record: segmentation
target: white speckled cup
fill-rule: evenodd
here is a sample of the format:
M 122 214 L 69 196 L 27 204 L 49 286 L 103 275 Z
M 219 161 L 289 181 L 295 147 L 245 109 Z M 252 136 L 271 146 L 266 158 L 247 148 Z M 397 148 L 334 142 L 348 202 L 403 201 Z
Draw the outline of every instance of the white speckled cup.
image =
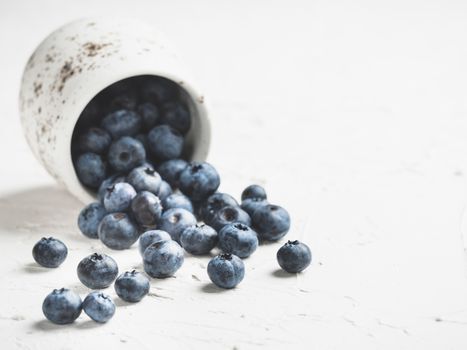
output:
M 197 90 L 190 76 L 176 54 L 170 47 L 165 38 L 151 26 L 138 20 L 109 18 L 96 18 L 79 20 L 68 24 L 53 32 L 39 45 L 31 56 L 24 70 L 20 94 L 20 115 L 25 136 L 36 157 L 52 176 L 78 198 L 87 203 L 96 195 L 85 188 L 77 178 L 72 161 L 71 142 L 74 129 L 80 115 L 87 104 L 101 91 L 112 84 L 126 78 L 143 75 L 151 75 L 163 77 L 173 81 L 181 87 L 192 116 L 192 126 L 186 137 L 187 156 L 193 160 L 203 160 L 207 157 L 210 141 L 210 127 L 203 95 Z

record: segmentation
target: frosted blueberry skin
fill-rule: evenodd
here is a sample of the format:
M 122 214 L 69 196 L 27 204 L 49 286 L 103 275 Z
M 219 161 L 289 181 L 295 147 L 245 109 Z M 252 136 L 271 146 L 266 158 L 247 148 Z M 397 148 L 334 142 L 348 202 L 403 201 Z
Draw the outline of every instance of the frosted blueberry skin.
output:
M 182 153 L 184 143 L 184 139 L 182 135 L 176 130 L 167 125 L 160 125 L 155 127 L 149 132 L 147 137 L 148 141 L 149 150 L 157 159 L 162 160 L 167 160 L 172 159 L 179 158 Z
M 280 248 L 277 253 L 277 260 L 281 268 L 286 271 L 290 273 L 297 273 L 302 271 L 310 265 L 312 258 L 311 250 L 307 245 L 297 240 L 293 241 L 289 241 Z
M 107 158 L 110 165 L 114 171 L 119 172 L 127 172 L 138 166 L 142 165 L 146 159 L 146 151 L 142 143 L 136 139 L 131 137 L 125 136 L 118 139 L 112 143 L 109 149 Z
M 94 291 L 87 295 L 82 304 L 83 310 L 90 318 L 96 322 L 100 323 L 104 323 L 111 319 L 115 313 L 116 307 L 112 299 L 108 295 L 98 291 Z
M 113 185 L 107 188 L 105 196 L 103 202 L 105 210 L 110 213 L 115 212 L 124 212 L 129 210 L 133 199 L 137 194 L 134 188 L 129 184 L 125 182 L 121 182 Z
M 115 279 L 118 273 L 118 266 L 114 259 L 107 255 L 95 253 L 82 259 L 78 265 L 77 270 L 77 274 L 80 281 L 87 287 L 91 289 L 103 289 L 108 287 Z
M 122 109 L 113 112 L 109 114 L 103 119 L 101 123 L 101 127 L 105 130 L 111 135 L 114 140 L 124 136 L 135 136 L 140 131 L 142 126 L 142 122 L 141 118 L 138 114 L 133 111 L 126 110 Z
M 94 202 L 84 207 L 81 211 L 78 217 L 78 226 L 80 230 L 83 234 L 89 238 L 98 239 L 98 227 L 101 221 L 107 212 L 103 206 L 100 202 Z
M 219 210 L 227 206 L 232 206 L 237 207 L 238 205 L 237 201 L 230 195 L 225 193 L 217 192 L 208 197 L 205 201 L 203 201 L 200 207 L 200 215 L 206 223 L 210 224 Z
M 219 235 L 219 248 L 225 253 L 230 253 L 236 255 L 241 258 L 247 258 L 257 249 L 258 245 L 258 240 L 256 232 L 249 227 L 243 224 L 239 223 L 233 223 L 225 226 L 220 230 Z
M 114 286 L 116 292 L 119 297 L 125 301 L 130 302 L 138 302 L 145 296 L 149 293 L 150 287 L 149 279 L 141 273 L 134 270 L 128 273 L 128 271 L 120 275 L 116 280 Z
M 77 159 L 75 165 L 76 172 L 79 179 L 83 184 L 93 189 L 97 189 L 104 180 L 106 176 L 107 168 L 106 164 L 98 154 L 88 152 L 80 155 Z
M 79 316 L 82 310 L 82 301 L 79 295 L 68 289 L 62 288 L 60 289 L 54 289 L 51 293 L 47 295 L 43 302 L 42 307 L 43 313 L 48 320 L 56 324 L 60 324 L 61 325 L 73 323 Z
M 207 267 L 208 276 L 214 284 L 221 288 L 230 289 L 235 287 L 243 280 L 245 272 L 244 264 L 242 260 L 238 257 L 234 255 L 230 254 L 221 254 L 211 259 Z
M 244 200 L 243 200 L 240 207 L 252 217 L 255 211 L 259 208 L 268 204 L 269 204 L 267 200 L 266 199 L 256 198 L 248 198 Z
M 247 199 L 254 198 L 266 200 L 267 199 L 267 195 L 265 189 L 261 186 L 254 184 L 245 188 L 241 195 L 241 200 L 243 201 Z
M 131 206 L 131 210 L 134 218 L 139 225 L 143 228 L 154 228 L 161 217 L 163 208 L 160 201 L 158 197 L 152 193 L 147 191 L 142 191 L 135 196 L 132 201 Z
M 145 249 L 143 256 L 144 271 L 150 276 L 156 278 L 164 278 L 173 276 L 182 265 L 184 261 L 184 255 L 182 247 L 176 242 L 171 240 L 169 241 L 160 241 L 152 244 Z
M 233 223 L 241 223 L 247 226 L 251 226 L 251 220 L 249 215 L 238 206 L 230 206 L 230 205 L 222 208 L 215 214 L 214 218 L 210 221 L 210 225 L 218 232 L 226 225 Z
M 165 200 L 167 197 L 173 193 L 172 189 L 170 185 L 170 184 L 165 181 L 162 181 L 158 192 L 157 195 L 161 201 Z
M 118 250 L 128 249 L 138 240 L 139 234 L 138 228 L 126 213 L 111 213 L 104 217 L 98 227 L 98 236 L 102 243 L 111 249 Z
M 290 217 L 287 211 L 282 207 L 275 205 L 268 204 L 260 207 L 254 211 L 252 219 L 253 227 L 256 231 L 260 239 L 271 241 L 276 241 L 286 235 L 290 227 Z
M 178 188 L 178 183 L 181 172 L 185 169 L 188 164 L 185 160 L 181 159 L 173 159 L 164 162 L 159 165 L 158 170 L 161 177 L 170 184 L 173 188 Z
M 81 152 L 90 152 L 101 155 L 106 153 L 112 141 L 111 135 L 102 129 L 93 127 L 89 129 L 79 137 L 78 146 Z
M 194 215 L 190 212 L 185 209 L 181 208 L 174 208 L 168 210 L 163 213 L 159 222 L 158 229 L 168 232 L 172 238 L 174 240 L 178 242 L 182 233 L 186 228 L 191 226 L 196 225 L 197 221 Z
M 166 211 L 170 209 L 177 208 L 182 208 L 187 210 L 193 213 L 194 209 L 191 201 L 189 198 L 182 194 L 177 193 L 173 193 L 164 199 L 162 203 L 163 210 Z
M 160 119 L 160 113 L 158 108 L 155 104 L 148 102 L 147 102 L 139 105 L 138 104 L 137 111 L 140 116 L 141 116 L 143 124 L 144 129 L 149 130 L 158 124 L 158 123 Z
M 103 203 L 104 201 L 105 194 L 107 193 L 108 188 L 109 188 L 118 183 L 125 182 L 126 182 L 126 177 L 120 174 L 116 174 L 107 178 L 103 181 L 99 187 L 97 196 L 100 202 Z
M 66 258 L 68 252 L 67 248 L 63 242 L 59 240 L 52 237 L 47 238 L 43 237 L 34 245 L 32 252 L 33 257 L 36 262 L 40 265 L 44 267 L 51 268 L 55 268 L 61 265 Z
M 195 201 L 200 201 L 205 199 L 215 192 L 218 188 L 220 184 L 220 178 L 215 168 L 207 162 L 191 162 L 181 173 L 179 179 L 179 189 L 192 200 Z
M 157 194 L 160 188 L 162 180 L 159 174 L 152 167 L 143 165 L 139 167 L 135 168 L 128 174 L 127 178 L 127 182 L 133 186 L 137 192 L 143 191 L 147 191 Z
M 191 117 L 189 111 L 185 105 L 178 101 L 172 101 L 162 105 L 162 123 L 166 124 L 179 131 L 183 136 L 190 130 L 191 126 Z
M 201 255 L 209 253 L 216 245 L 218 241 L 218 235 L 216 231 L 211 227 L 207 225 L 195 225 L 186 228 L 182 233 L 180 237 L 181 246 L 189 253 L 195 255 Z
M 165 231 L 159 230 L 151 230 L 144 232 L 139 238 L 139 251 L 142 256 L 147 247 L 154 243 L 165 240 L 170 240 L 172 239 L 170 235 Z

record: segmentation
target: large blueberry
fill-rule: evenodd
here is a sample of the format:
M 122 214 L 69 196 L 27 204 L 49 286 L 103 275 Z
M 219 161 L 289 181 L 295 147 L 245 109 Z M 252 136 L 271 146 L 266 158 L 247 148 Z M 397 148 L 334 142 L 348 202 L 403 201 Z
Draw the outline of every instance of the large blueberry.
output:
M 114 286 L 116 292 L 119 297 L 125 301 L 130 302 L 139 302 L 144 296 L 148 294 L 150 287 L 149 279 L 141 273 L 134 270 L 128 273 L 128 271 L 120 275 L 116 280 Z
M 90 152 L 102 155 L 106 153 L 112 141 L 111 135 L 104 130 L 100 128 L 95 128 L 95 127 L 88 130 L 80 136 L 78 141 L 81 152 Z
M 222 251 L 226 253 L 230 253 L 238 256 L 241 258 L 247 258 L 257 249 L 258 245 L 258 240 L 256 232 L 249 227 L 241 223 L 233 223 L 225 226 L 219 231 L 219 247 Z
M 149 149 L 153 155 L 157 158 L 161 160 L 165 160 L 179 158 L 182 152 L 183 148 L 184 140 L 181 134 L 176 130 L 167 125 L 161 125 L 153 128 L 148 134 L 148 143 Z
M 104 323 L 111 319 L 115 313 L 116 307 L 113 301 L 109 295 L 103 293 L 98 291 L 94 291 L 87 295 L 83 302 L 82 306 L 85 313 L 93 320 L 100 323 Z
M 254 184 L 245 188 L 241 195 L 241 200 L 243 201 L 247 199 L 254 198 L 263 199 L 263 200 L 267 199 L 267 195 L 265 190 L 263 187 L 259 185 Z
M 51 268 L 55 268 L 62 264 L 65 259 L 66 259 L 68 251 L 67 248 L 63 242 L 55 238 L 51 237 L 47 238 L 43 237 L 34 246 L 32 252 L 33 257 L 38 264 L 44 267 Z
M 183 248 L 189 253 L 195 255 L 200 255 L 209 253 L 216 245 L 218 241 L 218 235 L 216 231 L 211 227 L 207 225 L 201 224 L 203 225 L 196 225 L 188 227 L 183 231 L 180 237 L 180 241 Z
M 142 126 L 142 122 L 141 118 L 138 114 L 133 111 L 125 110 L 118 110 L 109 114 L 103 119 L 101 123 L 101 127 L 107 131 L 112 137 L 115 140 L 123 136 L 133 136 L 137 134 L 140 130 Z
M 310 265 L 312 258 L 311 250 L 307 245 L 297 240 L 291 241 L 290 240 L 280 248 L 277 253 L 277 258 L 278 262 L 282 269 L 290 273 L 297 273 L 302 271 Z
M 78 226 L 81 232 L 86 236 L 90 238 L 98 238 L 98 227 L 100 222 L 107 213 L 107 212 L 103 206 L 100 202 L 93 202 L 83 208 L 80 213 L 78 217 Z
M 184 195 L 182 194 L 177 193 L 173 193 L 167 197 L 162 201 L 162 206 L 164 210 L 165 211 L 174 208 L 182 208 L 187 210 L 193 213 L 194 211 L 192 203 L 190 199 Z
M 238 205 L 237 201 L 230 195 L 225 193 L 217 192 L 208 197 L 205 201 L 203 201 L 201 205 L 200 212 L 202 218 L 205 222 L 209 224 L 213 219 L 218 211 L 224 207 L 228 206 L 232 206 L 237 207 Z
M 128 174 L 127 178 L 127 182 L 131 184 L 137 192 L 143 191 L 147 191 L 157 194 L 160 188 L 162 180 L 159 174 L 152 167 L 146 166 L 141 166 L 134 169 Z
M 77 274 L 80 281 L 86 286 L 91 289 L 102 289 L 108 287 L 115 279 L 118 273 L 118 266 L 114 259 L 107 255 L 95 253 L 82 259 L 77 268 Z
M 240 207 L 252 217 L 255 211 L 259 208 L 268 204 L 267 200 L 259 198 L 248 198 L 244 200 L 243 200 Z
M 280 206 L 268 204 L 260 207 L 256 210 L 254 212 L 252 219 L 253 226 L 260 238 L 269 241 L 276 241 L 286 235 L 290 227 L 290 217 L 287 211 Z
M 205 199 L 216 191 L 220 184 L 220 179 L 219 175 L 214 167 L 208 163 L 204 162 L 192 162 L 180 173 L 179 183 L 179 187 L 182 192 L 193 200 L 196 201 L 200 201 Z
M 108 188 L 117 183 L 126 182 L 126 177 L 120 174 L 116 174 L 109 177 L 103 181 L 99 187 L 97 196 L 101 203 L 103 203 L 105 195 L 106 195 Z
M 137 240 L 139 236 L 138 228 L 126 213 L 113 213 L 105 216 L 102 220 L 98 228 L 98 235 L 100 240 L 109 248 L 117 250 L 129 249 Z
M 125 182 L 120 182 L 108 187 L 105 195 L 103 203 L 105 208 L 107 212 L 123 212 L 129 210 L 131 203 L 133 199 L 137 194 L 134 188 L 129 184 Z
M 115 171 L 120 172 L 127 172 L 136 167 L 141 165 L 145 162 L 146 158 L 146 152 L 144 147 L 142 143 L 134 138 L 127 136 L 125 136 L 120 138 L 112 143 L 109 149 L 108 156 L 108 161 L 110 165 Z
M 155 104 L 148 102 L 141 104 L 137 107 L 137 111 L 142 118 L 143 124 L 146 130 L 149 130 L 155 126 L 158 122 L 160 118 L 160 115 L 158 107 Z
M 193 214 L 185 209 L 181 208 L 175 208 L 167 210 L 163 213 L 161 218 L 159 222 L 158 228 L 167 232 L 171 235 L 172 239 L 176 241 L 179 241 L 181 233 L 183 232 L 185 228 L 195 225 L 197 221 Z
M 210 221 L 210 225 L 219 232 L 225 225 L 233 223 L 241 223 L 247 226 L 251 226 L 251 220 L 249 215 L 238 206 L 231 206 L 229 205 L 222 208 L 215 214 L 213 219 Z
M 189 130 L 191 126 L 191 118 L 190 113 L 188 109 L 185 105 L 178 101 L 170 101 L 172 102 L 165 103 L 162 107 L 162 123 L 168 125 L 177 130 L 182 134 L 186 134 Z
M 63 288 L 59 289 L 55 289 L 49 294 L 45 298 L 42 305 L 42 310 L 46 318 L 52 322 L 58 324 L 68 324 L 73 322 L 80 316 L 82 309 L 82 301 L 79 295 L 68 289 Z
M 168 196 L 172 194 L 173 191 L 172 190 L 171 186 L 166 181 L 162 181 L 158 192 L 157 195 L 161 201 L 165 200 Z
M 144 270 L 149 276 L 157 278 L 164 278 L 172 276 L 182 265 L 184 261 L 184 257 L 183 250 L 179 244 L 171 239 L 166 241 L 159 241 L 146 248 L 143 255 Z
M 101 182 L 105 180 L 106 174 L 106 164 L 98 154 L 88 152 L 81 155 L 77 158 L 75 166 L 77 175 L 79 179 L 83 184 L 96 189 L 100 186 Z
M 208 275 L 212 282 L 219 287 L 227 289 L 233 288 L 239 284 L 243 280 L 245 272 L 244 264 L 242 260 L 238 257 L 234 255 L 225 253 L 226 254 L 221 254 L 211 259 L 208 265 L 207 269 Z
M 158 197 L 152 193 L 147 191 L 142 191 L 135 196 L 132 201 L 131 206 L 133 216 L 139 225 L 144 228 L 148 228 L 155 227 L 157 223 L 161 217 L 163 208 L 160 201 Z
M 161 177 L 171 185 L 172 187 L 177 188 L 180 175 L 187 165 L 188 164 L 185 160 L 181 159 L 172 159 L 159 164 L 158 171 Z
M 152 244 L 163 240 L 170 240 L 172 239 L 170 235 L 165 231 L 159 230 L 151 230 L 144 232 L 139 238 L 139 250 L 141 255 L 143 255 L 146 248 Z

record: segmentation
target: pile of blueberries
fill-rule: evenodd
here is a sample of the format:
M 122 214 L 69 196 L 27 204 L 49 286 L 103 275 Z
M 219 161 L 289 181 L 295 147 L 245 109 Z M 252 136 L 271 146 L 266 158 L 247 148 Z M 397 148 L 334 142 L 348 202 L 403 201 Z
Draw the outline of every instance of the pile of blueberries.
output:
M 152 278 L 165 278 L 174 275 L 184 262 L 184 251 L 193 255 L 208 255 L 216 246 L 222 253 L 209 260 L 206 273 L 214 284 L 222 288 L 233 288 L 241 282 L 245 273 L 244 260 L 257 249 L 260 241 L 277 241 L 287 234 L 290 226 L 290 216 L 284 208 L 269 203 L 264 189 L 258 185 L 250 185 L 241 193 L 241 205 L 231 195 L 217 191 L 220 184 L 220 176 L 211 164 L 204 162 L 188 162 L 182 158 L 187 151 L 184 147 L 184 137 L 190 129 L 192 119 L 179 87 L 166 79 L 144 76 L 120 82 L 103 91 L 86 107 L 75 130 L 72 142 L 72 152 L 76 172 L 81 182 L 97 193 L 98 201 L 87 205 L 79 214 L 78 227 L 85 236 L 100 240 L 109 248 L 119 250 L 130 248 L 138 240 L 145 273 Z M 109 287 L 113 283 L 118 296 L 128 302 L 138 302 L 149 292 L 150 284 L 148 278 L 141 272 L 129 271 L 118 276 L 118 264 L 108 255 L 95 253 L 81 260 L 77 268 L 78 279 L 88 288 L 98 290 Z M 115 312 L 115 306 L 109 295 L 96 291 L 91 293 L 82 301 L 76 293 L 63 288 L 50 293 L 43 302 L 43 312 L 48 319 L 57 324 L 72 323 L 83 311 L 97 322 L 107 322 Z M 302 272 L 311 262 L 311 252 L 307 245 L 296 240 L 288 242 L 277 251 L 278 264 L 288 273 Z M 33 256 L 40 265 L 47 267 L 58 267 L 67 257 L 67 247 L 56 238 L 43 238 L 33 247 Z

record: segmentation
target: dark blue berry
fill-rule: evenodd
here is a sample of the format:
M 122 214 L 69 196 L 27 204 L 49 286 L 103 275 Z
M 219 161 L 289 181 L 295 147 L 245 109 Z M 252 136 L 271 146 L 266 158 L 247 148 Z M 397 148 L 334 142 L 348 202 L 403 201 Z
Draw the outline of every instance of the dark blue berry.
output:
M 110 101 L 108 105 L 108 112 L 112 112 L 120 110 L 133 110 L 136 108 L 137 102 L 137 98 L 135 93 L 133 93 L 129 90 L 128 90 L 110 99 Z
M 168 241 L 160 241 L 152 244 L 144 250 L 143 258 L 144 270 L 149 276 L 157 278 L 163 278 L 173 276 L 177 270 L 181 267 L 184 261 L 184 257 L 183 250 L 177 242 L 172 240 Z
M 214 218 L 210 221 L 210 225 L 219 232 L 224 226 L 233 223 L 241 223 L 247 226 L 251 226 L 251 220 L 248 214 L 239 207 L 237 206 L 230 206 L 230 205 L 222 208 L 215 214 Z
M 162 180 L 159 174 L 152 167 L 148 166 L 141 166 L 134 169 L 128 174 L 127 178 L 127 182 L 131 184 L 137 192 L 143 191 L 147 191 L 157 194 L 160 188 Z
M 241 204 L 241 208 L 245 211 L 252 217 L 255 211 L 259 208 L 268 204 L 267 200 L 259 198 L 248 198 L 244 200 L 243 200 Z
M 144 126 L 146 130 L 149 130 L 157 125 L 160 118 L 159 108 L 158 110 L 157 106 L 152 103 L 148 102 L 141 104 L 137 107 L 137 111 L 140 116 L 141 116 L 143 123 Z
M 137 194 L 134 188 L 129 184 L 125 182 L 120 182 L 107 188 L 103 203 L 106 211 L 110 213 L 115 212 L 124 212 L 129 210 L 133 199 Z
M 157 195 L 161 201 L 165 200 L 168 196 L 172 194 L 172 189 L 170 185 L 166 181 L 162 181 L 158 192 Z
M 256 209 L 252 217 L 253 226 L 261 239 L 269 241 L 276 241 L 286 235 L 290 227 L 290 217 L 287 211 L 282 207 L 275 205 L 267 204 Z
M 148 144 L 150 152 L 157 158 L 161 160 L 167 160 L 172 159 L 179 158 L 182 153 L 184 142 L 182 135 L 176 130 L 167 125 L 161 125 L 153 128 L 148 134 Z
M 241 258 L 247 258 L 257 249 L 258 245 L 258 240 L 256 232 L 249 227 L 243 224 L 239 223 L 234 223 L 224 226 L 219 232 L 219 248 L 225 253 L 230 253 L 238 256 Z
M 141 118 L 138 114 L 133 111 L 125 110 L 118 110 L 109 114 L 103 119 L 101 123 L 101 127 L 107 131 L 112 137 L 115 140 L 124 136 L 135 136 L 140 131 L 142 126 L 142 122 Z
M 182 194 L 177 193 L 173 193 L 167 197 L 162 201 L 162 206 L 164 210 L 164 211 L 175 208 L 182 208 L 187 210 L 193 213 L 194 211 L 193 206 L 189 198 Z
M 114 259 L 107 255 L 95 253 L 88 256 L 81 260 L 77 268 L 78 279 L 87 287 L 91 289 L 103 289 L 109 286 L 115 279 L 118 273 L 118 266 Z
M 128 271 L 120 275 L 116 280 L 114 286 L 116 292 L 119 297 L 125 301 L 130 302 L 139 302 L 144 296 L 148 294 L 150 287 L 149 279 L 141 273 L 134 270 L 128 273 Z
M 34 260 L 40 265 L 44 267 L 51 268 L 55 268 L 62 264 L 65 259 L 66 259 L 68 251 L 67 248 L 63 242 L 59 240 L 52 237 L 46 238 L 44 237 L 36 243 L 33 248 L 32 253 Z
M 117 250 L 129 249 L 137 240 L 139 236 L 138 228 L 126 213 L 113 213 L 105 216 L 102 220 L 98 228 L 98 235 L 100 240 L 109 248 Z
M 106 153 L 112 141 L 111 135 L 104 130 L 100 128 L 91 128 L 79 137 L 79 147 L 82 152 L 90 152 L 102 155 Z
M 160 104 L 168 101 L 177 98 L 178 92 L 178 88 L 176 84 L 166 79 L 150 77 L 144 82 L 141 93 L 143 100 L 149 102 Z
M 214 167 L 208 163 L 204 162 L 190 162 L 180 175 L 179 182 L 179 187 L 182 192 L 194 201 L 200 201 L 205 199 L 216 191 L 220 184 L 220 179 L 219 175 Z
M 144 228 L 148 228 L 155 227 L 157 223 L 161 217 L 163 208 L 160 201 L 158 197 L 152 193 L 147 191 L 142 191 L 135 196 L 132 201 L 131 206 L 133 216 L 139 225 Z
M 172 239 L 170 235 L 165 231 L 159 230 L 151 230 L 144 232 L 139 238 L 139 250 L 141 254 L 142 255 L 143 255 L 146 248 L 152 244 L 163 240 L 170 240 Z
M 239 284 L 243 280 L 245 272 L 244 264 L 242 260 L 238 257 L 234 255 L 230 254 L 222 254 L 212 258 L 208 264 L 207 271 L 208 275 L 212 282 L 219 287 L 227 289 L 233 288 Z
M 81 232 L 86 236 L 90 238 L 98 238 L 98 227 L 100 222 L 107 213 L 107 212 L 103 206 L 100 202 L 94 202 L 84 207 L 81 211 L 78 217 L 78 226 Z
M 232 206 L 237 207 L 238 205 L 237 201 L 233 197 L 228 194 L 224 193 L 216 192 L 210 196 L 201 204 L 200 213 L 202 218 L 205 222 L 209 224 L 214 218 L 217 212 L 221 209 L 226 206 Z
M 102 159 L 98 154 L 92 153 L 84 153 L 77 158 L 76 165 L 76 172 L 79 179 L 83 184 L 96 189 L 100 186 L 101 182 L 105 180 L 106 174 L 106 165 Z
M 169 183 L 172 187 L 177 188 L 179 179 L 181 173 L 185 168 L 189 164 L 185 160 L 181 159 L 174 159 L 163 162 L 159 165 L 158 170 L 159 173 L 162 178 Z
M 82 307 L 85 313 L 93 320 L 100 323 L 104 323 L 111 319 L 115 313 L 116 307 L 113 301 L 110 296 L 101 292 L 95 291 L 87 295 L 83 302 Z
M 297 240 L 293 241 L 289 241 L 280 248 L 277 253 L 277 258 L 278 262 L 282 269 L 290 273 L 297 273 L 302 271 L 310 265 L 312 258 L 311 250 L 307 245 Z
M 82 309 L 82 301 L 79 295 L 68 289 L 62 288 L 60 289 L 54 289 L 44 300 L 42 306 L 42 310 L 46 318 L 52 322 L 58 324 L 69 324 L 75 321 L 81 313 Z
M 161 218 L 159 222 L 158 228 L 169 233 L 173 240 L 179 241 L 181 233 L 188 227 L 195 225 L 197 221 L 193 214 L 185 209 L 181 208 L 174 208 L 168 210 L 163 213 Z
M 179 102 L 172 101 L 164 104 L 162 108 L 162 123 L 168 125 L 177 130 L 182 134 L 186 134 L 189 130 L 191 126 L 191 118 L 190 113 L 187 107 L 183 104 Z
M 209 253 L 216 245 L 218 241 L 218 235 L 216 231 L 211 227 L 207 225 L 195 225 L 186 228 L 182 233 L 180 237 L 180 241 L 183 248 L 189 253 L 195 255 L 201 255 Z
M 136 167 L 141 165 L 145 162 L 146 158 L 146 152 L 142 143 L 134 138 L 128 136 L 124 136 L 117 140 L 112 143 L 109 149 L 108 156 L 108 161 L 110 165 L 115 171 L 120 172 L 127 172 Z
M 262 187 L 258 185 L 253 184 L 244 189 L 241 196 L 241 200 L 243 201 L 247 199 L 254 198 L 263 199 L 263 200 L 267 199 L 267 195 L 265 189 Z
M 115 174 L 104 180 L 99 187 L 97 196 L 101 203 L 105 202 L 104 201 L 104 198 L 106 194 L 108 189 L 117 183 L 126 182 L 126 180 L 125 176 L 119 174 Z

